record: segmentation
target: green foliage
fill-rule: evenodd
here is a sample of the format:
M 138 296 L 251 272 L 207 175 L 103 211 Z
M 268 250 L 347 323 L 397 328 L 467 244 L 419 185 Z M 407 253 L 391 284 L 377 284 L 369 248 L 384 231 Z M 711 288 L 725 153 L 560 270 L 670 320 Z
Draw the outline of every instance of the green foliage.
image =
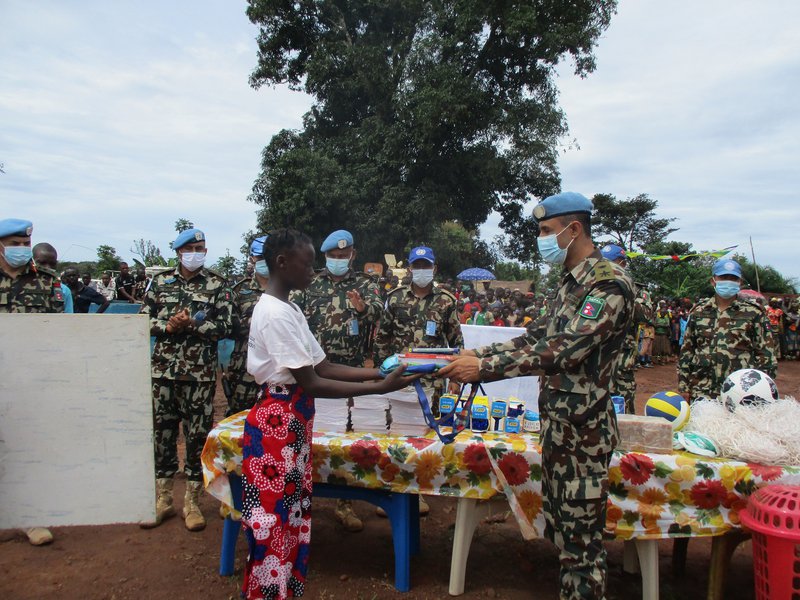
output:
M 108 245 L 102 245 L 97 248 L 97 254 L 98 258 L 97 265 L 97 269 L 94 274 L 99 275 L 106 271 L 118 271 L 120 264 L 122 261 L 121 257 L 116 254 L 116 249 Z
M 758 279 L 756 276 L 756 267 L 747 257 L 738 254 L 734 259 L 741 265 L 743 278 L 752 289 L 756 289 L 760 284 L 760 289 L 762 293 L 767 294 L 773 293 L 780 294 L 792 294 L 797 293 L 796 281 L 783 275 L 773 267 L 768 265 L 758 266 Z
M 503 281 L 512 281 L 531 280 L 538 281 L 540 274 L 538 270 L 527 267 L 517 262 L 512 261 L 504 262 L 498 261 L 495 266 L 494 273 L 497 279 Z
M 304 118 L 303 131 L 283 131 L 274 136 L 262 155 L 262 170 L 249 198 L 260 206 L 259 229 L 293 225 L 320 241 L 332 230 L 345 227 L 354 233 L 361 257 L 368 260 L 435 236 L 440 223 L 456 220 L 471 232 L 495 209 L 501 213 L 501 225 L 512 239 L 512 257 L 530 258 L 531 219 L 522 217 L 522 204 L 531 196 L 544 196 L 559 190 L 558 143 L 567 131 L 554 80 L 556 66 L 565 56 L 574 59 L 576 73 L 582 76 L 594 70 L 593 46 L 610 21 L 616 0 L 534 1 L 526 3 L 476 2 L 462 0 L 390 2 L 317 0 L 288 3 L 278 0 L 249 0 L 248 17 L 258 28 L 258 63 L 249 80 L 254 87 L 283 83 L 314 96 L 314 105 Z
M 72 261 L 59 261 L 57 264 L 57 270 L 59 274 L 69 267 L 74 267 L 81 276 L 85 273 L 90 273 L 93 277 L 98 276 L 103 272 L 98 269 L 98 263 L 94 261 L 82 261 L 78 262 Z
M 175 222 L 174 226 L 177 233 L 180 233 L 189 229 L 192 229 L 194 226 L 193 222 L 189 220 L 184 218 L 180 218 Z
M 643 194 L 624 200 L 617 200 L 615 196 L 608 194 L 596 194 L 592 199 L 595 209 L 592 215 L 592 232 L 595 239 L 610 237 L 610 241 L 628 250 L 641 249 L 647 245 L 666 241 L 667 237 L 678 229 L 669 227 L 675 218 L 657 218 L 655 211 L 659 203 Z
M 226 249 L 226 254 L 218 259 L 212 268 L 216 271 L 221 274 L 227 279 L 232 279 L 241 274 L 239 262 L 235 257 L 231 255 L 228 249 Z
M 139 239 L 133 241 L 133 247 L 129 250 L 134 255 L 139 256 L 141 260 L 135 261 L 139 264 L 146 266 L 167 266 L 167 262 L 164 258 L 159 248 L 150 240 Z
M 644 284 L 655 296 L 700 298 L 713 295 L 713 288 L 710 283 L 711 266 L 716 259 L 712 257 L 695 257 L 678 262 L 667 260 L 652 260 L 644 258 L 629 259 L 629 269 L 635 281 Z M 645 245 L 643 249 L 646 253 L 660 255 L 680 255 L 694 252 L 691 244 L 677 241 L 660 241 Z
M 479 267 L 493 270 L 495 259 L 485 242 L 479 239 L 476 231 L 468 231 L 459 223 L 452 221 L 448 221 L 441 224 L 434 232 L 431 238 L 425 242 L 435 251 L 439 276 L 454 278 L 463 270 L 472 267 Z M 406 256 L 411 249 L 410 244 L 402 255 Z

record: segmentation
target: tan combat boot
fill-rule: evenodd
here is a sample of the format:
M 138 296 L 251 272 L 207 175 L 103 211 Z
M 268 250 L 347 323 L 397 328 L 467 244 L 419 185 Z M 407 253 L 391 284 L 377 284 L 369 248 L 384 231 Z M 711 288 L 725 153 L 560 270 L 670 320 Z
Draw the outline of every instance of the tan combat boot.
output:
M 206 525 L 206 521 L 203 516 L 199 504 L 199 497 L 202 490 L 202 482 L 196 481 L 187 481 L 186 490 L 184 499 L 183 516 L 185 520 L 185 526 L 190 531 L 199 531 L 204 529 Z
M 352 508 L 352 503 L 350 500 L 338 499 L 335 511 L 335 515 L 337 519 L 344 527 L 348 532 L 358 532 L 363 530 L 363 524 L 360 518 L 355 513 Z
M 176 513 L 173 503 L 173 488 L 174 482 L 172 478 L 160 478 L 156 480 L 156 494 L 157 498 L 156 507 L 156 516 L 155 521 L 147 523 L 140 524 L 140 527 L 145 529 L 157 527 L 165 520 L 175 515 Z

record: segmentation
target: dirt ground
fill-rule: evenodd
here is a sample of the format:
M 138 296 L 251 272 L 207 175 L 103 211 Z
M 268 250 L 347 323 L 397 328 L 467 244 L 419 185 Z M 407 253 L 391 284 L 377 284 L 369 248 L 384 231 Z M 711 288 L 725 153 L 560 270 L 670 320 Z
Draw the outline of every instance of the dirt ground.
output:
M 218 502 L 206 495 L 201 505 L 209 523 L 204 532 L 188 533 L 179 517 L 171 519 L 157 529 L 143 530 L 135 525 L 54 528 L 55 542 L 47 547 L 31 547 L 22 533 L 6 531 L 0 544 L 0 598 L 8 600 L 43 598 L 74 599 L 238 599 L 246 544 L 241 537 L 237 548 L 236 571 L 232 578 L 218 575 L 222 521 L 218 516 Z M 455 499 L 430 497 L 431 513 L 421 522 L 421 553 L 411 561 L 412 590 L 405 595 L 394 590 L 393 555 L 389 523 L 375 515 L 373 506 L 356 502 L 356 510 L 365 522 L 364 532 L 346 533 L 333 518 L 334 499 L 315 499 L 311 559 L 306 598 L 325 600 L 347 599 L 368 600 L 400 598 L 407 600 L 447 598 L 450 558 L 456 508 Z M 496 519 L 479 524 L 470 552 L 464 598 L 541 599 L 557 598 L 557 553 L 547 541 L 524 542 L 512 517 L 502 520 L 507 505 L 497 501 Z M 666 540 L 659 544 L 661 599 L 702 599 L 706 596 L 711 540 L 691 540 L 685 575 L 672 575 L 672 541 Z M 727 578 L 725 598 L 736 600 L 753 598 L 752 545 L 747 541 L 736 549 Z M 641 598 L 641 578 L 622 573 L 622 542 L 609 542 L 609 599 Z M 672 364 L 638 371 L 637 413 L 652 392 L 677 388 L 676 367 Z M 800 398 L 800 362 L 780 362 L 778 384 L 781 394 Z M 182 506 L 183 479 L 176 484 L 177 506 Z M 216 400 L 218 417 L 223 413 L 224 397 L 218 392 Z

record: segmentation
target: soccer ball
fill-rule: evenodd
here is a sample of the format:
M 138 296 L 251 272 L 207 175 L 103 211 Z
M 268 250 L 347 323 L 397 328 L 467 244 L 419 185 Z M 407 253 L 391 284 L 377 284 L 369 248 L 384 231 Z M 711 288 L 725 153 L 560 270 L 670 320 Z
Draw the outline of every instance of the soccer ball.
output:
M 670 391 L 656 392 L 652 397 L 647 400 L 645 407 L 645 416 L 665 418 L 672 423 L 673 431 L 678 431 L 687 423 L 690 417 L 690 408 L 688 403 L 680 394 Z
M 760 406 L 778 400 L 778 392 L 775 382 L 764 372 L 753 369 L 741 369 L 732 373 L 725 379 L 721 391 L 721 398 L 728 410 L 734 412 L 738 406 Z

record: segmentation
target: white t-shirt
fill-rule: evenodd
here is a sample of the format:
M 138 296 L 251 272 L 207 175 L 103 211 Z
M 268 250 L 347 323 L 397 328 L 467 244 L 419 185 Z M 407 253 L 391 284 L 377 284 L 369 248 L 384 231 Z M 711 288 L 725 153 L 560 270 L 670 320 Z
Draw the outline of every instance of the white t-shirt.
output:
M 315 366 L 325 359 L 325 353 L 311 332 L 304 315 L 297 305 L 291 302 L 286 303 L 266 293 L 261 295 L 253 311 L 251 322 L 248 345 L 247 370 L 260 385 L 266 382 L 277 384 L 293 384 L 297 382 L 289 370 L 308 366 Z

